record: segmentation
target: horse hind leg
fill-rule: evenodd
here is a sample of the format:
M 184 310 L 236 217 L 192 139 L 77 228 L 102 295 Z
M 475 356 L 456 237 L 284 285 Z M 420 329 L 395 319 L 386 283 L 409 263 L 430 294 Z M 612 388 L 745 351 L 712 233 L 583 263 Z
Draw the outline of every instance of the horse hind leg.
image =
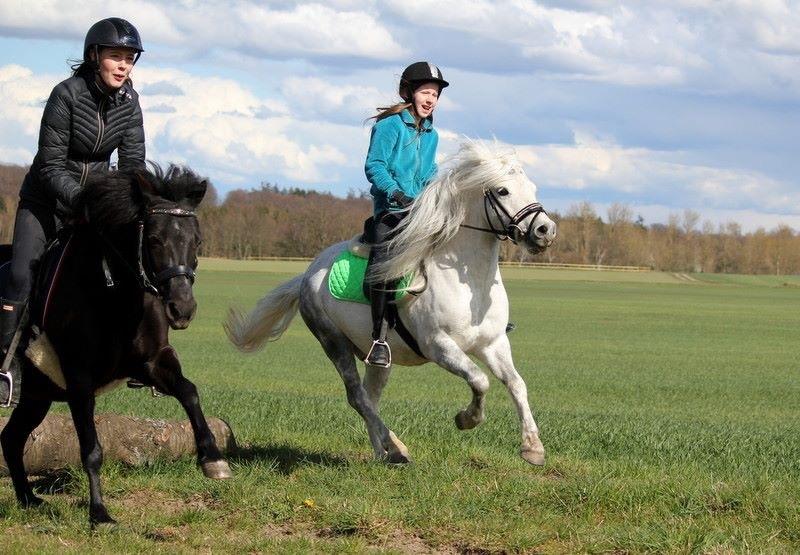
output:
M 94 419 L 95 399 L 93 393 L 87 390 L 78 394 L 71 392 L 68 402 L 78 437 L 82 463 L 88 478 L 89 486 L 89 519 L 92 527 L 102 524 L 115 524 L 116 522 L 109 514 L 103 500 L 99 474 L 103 459 L 102 447 L 98 439 Z
M 25 507 L 38 506 L 44 501 L 35 495 L 27 479 L 23 461 L 24 446 L 31 433 L 43 420 L 51 405 L 51 401 L 35 400 L 23 396 L 19 405 L 14 409 L 8 422 L 0 435 L 0 442 L 18 502 Z
M 329 358 L 333 363 L 344 383 L 349 404 L 356 410 L 365 422 L 376 458 L 395 464 L 410 463 L 411 457 L 407 448 L 386 426 L 378 415 L 377 408 L 373 403 L 359 377 L 352 345 L 349 340 L 324 314 L 322 310 L 316 307 L 305 309 L 301 296 L 301 315 L 309 328 L 318 340 Z M 383 387 L 377 388 L 377 382 L 373 382 L 375 387 L 370 386 L 373 394 Z

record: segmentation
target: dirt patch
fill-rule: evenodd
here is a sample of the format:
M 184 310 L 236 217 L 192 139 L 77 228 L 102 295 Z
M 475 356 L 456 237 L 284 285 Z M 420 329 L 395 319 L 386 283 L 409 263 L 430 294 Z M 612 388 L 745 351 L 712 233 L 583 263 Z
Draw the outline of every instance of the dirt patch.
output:
M 113 505 L 121 507 L 126 511 L 142 516 L 147 513 L 156 513 L 170 516 L 183 513 L 189 510 L 200 511 L 218 509 L 223 504 L 208 493 L 194 493 L 187 497 L 173 497 L 161 491 L 145 489 L 129 492 L 112 500 Z
M 430 546 L 420 535 L 401 529 L 383 530 L 372 530 L 368 533 L 359 529 L 347 530 L 344 534 L 341 530 L 328 528 L 322 529 L 316 529 L 300 523 L 295 524 L 287 523 L 273 523 L 262 528 L 262 536 L 273 539 L 300 538 L 313 542 L 317 541 L 324 542 L 336 537 L 347 536 L 357 536 L 365 542 L 368 549 L 385 550 L 391 550 L 405 554 L 416 555 L 428 554 L 435 555 L 455 555 L 464 551 L 454 546 Z
M 446 555 L 457 554 L 461 552 L 458 548 L 451 546 L 431 546 L 421 537 L 413 533 L 400 529 L 393 532 L 378 542 L 370 542 L 369 546 L 375 548 L 396 550 L 403 553 L 415 555 L 422 554 L 439 554 Z

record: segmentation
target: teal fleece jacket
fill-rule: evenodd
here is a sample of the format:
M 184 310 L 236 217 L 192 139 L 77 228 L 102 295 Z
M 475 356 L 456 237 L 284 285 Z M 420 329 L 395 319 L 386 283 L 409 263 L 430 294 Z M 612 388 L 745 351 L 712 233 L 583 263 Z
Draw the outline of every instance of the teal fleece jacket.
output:
M 365 165 L 366 176 L 371 185 L 370 193 L 373 197 L 374 212 L 375 216 L 387 210 L 394 211 L 402 209 L 390 199 L 392 194 L 399 189 L 407 197 L 416 198 L 437 172 L 435 157 L 438 144 L 438 133 L 433 127 L 430 119 L 423 120 L 421 131 L 416 129 L 414 118 L 408 110 L 404 111 L 376 122 L 372 129 L 370 144 Z

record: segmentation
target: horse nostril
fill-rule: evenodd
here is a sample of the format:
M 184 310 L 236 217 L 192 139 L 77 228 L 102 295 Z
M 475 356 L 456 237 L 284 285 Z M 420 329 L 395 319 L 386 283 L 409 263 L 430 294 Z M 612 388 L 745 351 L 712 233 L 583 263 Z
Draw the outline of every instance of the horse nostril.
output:
M 179 318 L 180 314 L 180 313 L 175 302 L 171 301 L 167 303 L 167 308 L 168 316 L 174 320 Z
M 535 232 L 538 237 L 542 237 L 546 236 L 549 232 L 549 226 L 542 224 L 535 229 Z

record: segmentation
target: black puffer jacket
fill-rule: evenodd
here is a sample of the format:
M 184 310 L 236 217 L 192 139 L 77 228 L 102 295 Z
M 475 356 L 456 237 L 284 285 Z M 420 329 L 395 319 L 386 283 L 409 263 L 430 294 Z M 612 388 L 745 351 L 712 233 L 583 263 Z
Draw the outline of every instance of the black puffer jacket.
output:
M 70 214 L 72 206 L 89 173 L 108 170 L 111 153 L 118 148 L 119 170 L 143 169 L 145 162 L 145 150 L 142 114 L 137 94 L 128 82 L 113 95 L 103 92 L 91 76 L 78 76 L 69 77 L 54 88 L 47 102 L 42 119 L 37 153 L 20 191 L 20 197 L 50 208 L 59 215 Z

